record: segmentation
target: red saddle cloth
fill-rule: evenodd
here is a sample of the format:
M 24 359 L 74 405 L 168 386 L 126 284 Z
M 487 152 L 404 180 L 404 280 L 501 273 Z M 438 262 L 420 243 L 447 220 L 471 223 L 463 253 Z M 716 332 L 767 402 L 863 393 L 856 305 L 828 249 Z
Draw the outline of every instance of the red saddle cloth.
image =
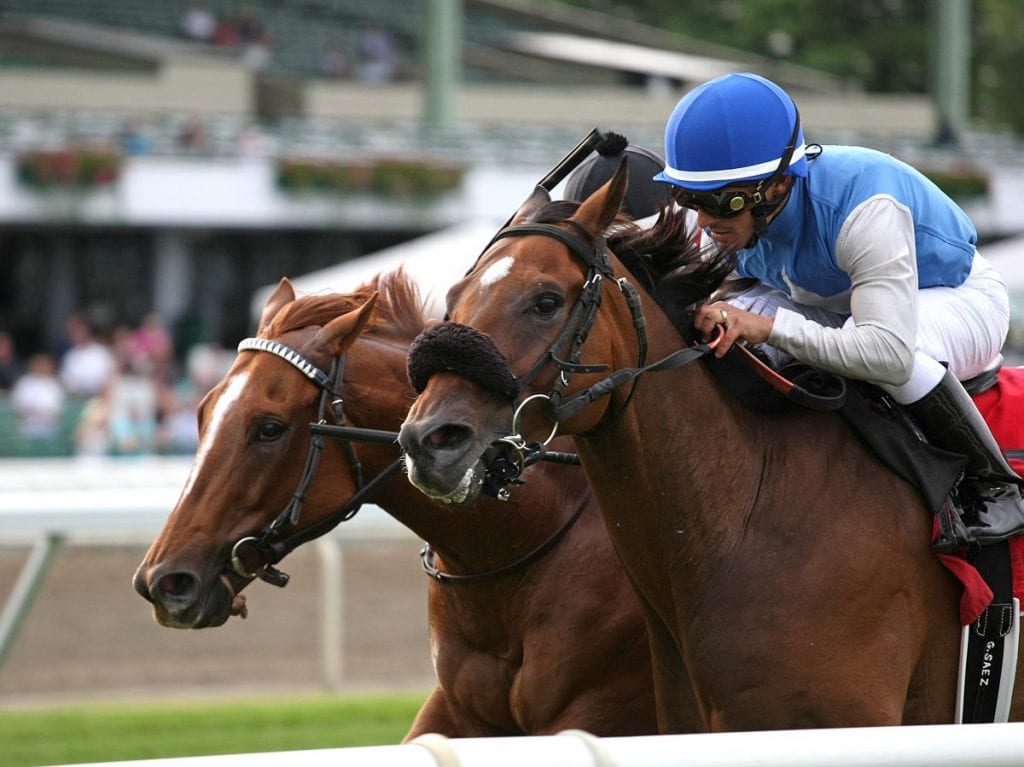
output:
M 1009 453 L 1008 462 L 1017 473 L 1024 477 L 1024 367 L 1006 367 L 1000 370 L 998 384 L 974 397 L 975 403 L 986 420 L 994 436 L 1004 453 Z M 963 583 L 964 589 L 960 604 L 960 625 L 968 625 L 977 619 L 992 600 L 992 591 L 977 571 L 964 557 L 953 554 L 937 554 L 942 563 Z M 1014 595 L 1024 603 L 1024 536 L 1018 536 L 1009 542 Z M 938 523 L 936 519 L 934 535 L 938 535 Z

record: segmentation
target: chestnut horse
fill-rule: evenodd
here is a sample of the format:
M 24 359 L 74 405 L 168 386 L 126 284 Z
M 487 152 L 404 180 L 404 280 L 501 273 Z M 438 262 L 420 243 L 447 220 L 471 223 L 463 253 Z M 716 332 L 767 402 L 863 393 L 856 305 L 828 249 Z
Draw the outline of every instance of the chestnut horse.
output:
M 659 726 L 667 733 L 698 727 L 715 731 L 953 722 L 960 632 L 958 616 L 959 586 L 930 550 L 933 519 L 915 488 L 885 468 L 835 414 L 807 410 L 765 415 L 747 410 L 728 394 L 703 361 L 636 375 L 652 360 L 676 359 L 693 350 L 690 326 L 651 298 L 658 282 L 623 264 L 624 255 L 659 254 L 675 231 L 677 243 L 693 241 L 682 235 L 681 211 L 668 210 L 650 232 L 631 232 L 615 219 L 627 184 L 625 167 L 579 206 L 554 203 L 538 188 L 446 297 L 450 321 L 426 332 L 412 347 L 408 369 L 420 394 L 399 433 L 411 481 L 432 498 L 472 497 L 487 469 L 481 457 L 496 440 L 526 443 L 552 433 L 571 434 L 620 557 L 644 604 L 654 657 Z M 705 299 L 728 271 L 729 263 L 703 259 L 680 243 L 680 260 L 689 261 L 695 295 L 683 295 L 685 305 Z M 1024 716 L 1023 674 L 1018 672 L 1012 719 Z M 459 358 L 465 348 L 488 362 L 485 376 Z
M 429 632 L 438 685 L 419 712 L 406 738 L 433 731 L 457 737 L 552 733 L 571 727 L 607 735 L 651 734 L 657 731 L 649 653 L 642 613 L 609 540 L 582 469 L 545 462 L 529 485 L 507 503 L 489 498 L 455 512 L 425 499 L 401 474 L 384 480 L 370 499 L 434 547 L 436 575 L 428 584 Z M 380 276 L 351 295 L 315 295 L 296 299 L 289 281 L 283 280 L 264 308 L 257 339 L 246 341 L 231 369 L 198 407 L 201 440 L 192 470 L 180 500 L 135 574 L 134 586 L 153 606 L 156 620 L 165 626 L 199 628 L 219 625 L 244 609 L 239 593 L 252 579 L 256 566 L 236 572 L 229 561 L 236 541 L 259 535 L 288 503 L 303 474 L 321 391 L 315 381 L 339 359 L 344 362 L 340 394 L 343 412 L 327 415 L 352 426 L 392 431 L 392 444 L 351 443 L 351 454 L 337 440 L 324 442 L 320 467 L 306 489 L 297 526 L 287 522 L 277 537 L 314 529 L 357 493 L 354 459 L 370 482 L 400 458 L 393 438 L 414 396 L 404 371 L 408 344 L 425 326 L 418 290 L 401 271 Z

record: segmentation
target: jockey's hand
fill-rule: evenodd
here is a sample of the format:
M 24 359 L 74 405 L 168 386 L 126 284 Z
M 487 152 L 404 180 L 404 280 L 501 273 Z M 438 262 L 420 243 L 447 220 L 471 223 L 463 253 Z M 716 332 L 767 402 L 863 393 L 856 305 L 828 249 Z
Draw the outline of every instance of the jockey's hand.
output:
M 773 318 L 739 309 L 725 302 L 718 301 L 700 307 L 695 315 L 694 326 L 705 338 L 711 339 L 714 344 L 715 356 L 721 358 L 737 341 L 744 340 L 753 345 L 767 342 L 773 326 Z M 723 333 L 716 339 L 715 326 L 720 326 Z

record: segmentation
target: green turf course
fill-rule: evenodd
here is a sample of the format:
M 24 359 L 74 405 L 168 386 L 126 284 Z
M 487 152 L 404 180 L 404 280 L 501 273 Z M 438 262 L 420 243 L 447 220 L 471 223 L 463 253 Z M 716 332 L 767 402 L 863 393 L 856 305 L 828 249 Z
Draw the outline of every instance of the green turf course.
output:
M 33 710 L 0 709 L 0 767 L 35 767 L 45 765 L 215 754 L 399 744 L 424 700 L 426 693 L 357 697 L 328 696 L 268 698 L 256 700 L 211 700 L 134 704 L 91 704 Z

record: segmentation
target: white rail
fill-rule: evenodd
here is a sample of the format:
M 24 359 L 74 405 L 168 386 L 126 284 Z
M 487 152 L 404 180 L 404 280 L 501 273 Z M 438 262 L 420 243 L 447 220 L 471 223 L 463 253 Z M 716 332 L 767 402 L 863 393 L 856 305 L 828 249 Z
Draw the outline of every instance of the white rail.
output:
M 49 570 L 65 544 L 118 545 L 128 543 L 147 545 L 157 536 L 180 494 L 192 463 L 191 457 L 143 457 L 115 459 L 49 459 L 0 461 L 0 545 L 31 546 L 31 551 L 0 613 L 0 667 L 7 656 Z M 359 541 L 410 538 L 414 534 L 376 506 L 367 505 L 351 520 L 316 542 L 323 578 L 321 621 L 321 664 L 325 685 L 333 689 L 340 685 L 342 608 L 341 588 L 343 545 Z
M 777 767 L 878 767 L 932 767 L 968 765 L 975 767 L 1006 767 L 1024 764 L 1024 723 L 1007 724 L 888 727 L 606 738 L 600 739 L 576 730 L 545 737 L 475 739 L 448 739 L 431 734 L 406 745 L 147 760 L 140 762 L 109 762 L 89 767 L 271 767 L 338 767 L 523 767 Z

